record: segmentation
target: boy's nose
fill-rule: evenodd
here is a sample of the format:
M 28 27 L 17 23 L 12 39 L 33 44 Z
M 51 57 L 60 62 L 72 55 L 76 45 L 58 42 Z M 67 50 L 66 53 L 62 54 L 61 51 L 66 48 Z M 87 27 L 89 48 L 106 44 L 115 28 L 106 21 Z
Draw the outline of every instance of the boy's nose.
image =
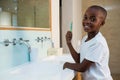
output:
M 91 23 L 92 22 L 88 19 L 84 21 L 85 25 L 90 25 Z

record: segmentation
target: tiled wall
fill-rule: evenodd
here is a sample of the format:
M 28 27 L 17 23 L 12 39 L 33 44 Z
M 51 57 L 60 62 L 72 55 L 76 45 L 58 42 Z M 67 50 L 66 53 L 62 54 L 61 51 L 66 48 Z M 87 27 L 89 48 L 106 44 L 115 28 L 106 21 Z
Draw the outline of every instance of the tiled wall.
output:
M 108 14 L 105 25 L 101 28 L 101 31 L 106 38 L 110 49 L 110 64 L 111 72 L 114 73 L 120 73 L 120 62 L 119 64 L 120 56 L 120 32 L 119 34 L 120 30 L 120 0 L 82 0 L 82 12 L 84 13 L 88 6 L 89 7 L 91 5 L 100 5 L 107 9 Z
M 23 64 L 21 63 L 28 62 L 28 59 L 24 59 L 27 57 L 26 53 L 28 52 L 27 47 L 25 45 L 21 45 L 17 44 L 13 46 L 11 43 L 10 45 L 6 47 L 7 46 L 3 46 L 5 45 L 1 43 L 2 42 L 7 39 L 9 39 L 11 42 L 15 37 L 18 41 L 20 37 L 24 38 L 22 39 L 29 40 L 29 43 L 32 49 L 31 53 L 35 53 L 30 55 L 32 55 L 38 57 L 36 58 L 31 58 L 34 59 L 38 60 L 43 58 L 47 56 L 47 50 L 50 46 L 51 48 L 51 40 L 47 40 L 43 41 L 43 42 L 42 44 L 40 40 L 39 44 L 38 42 L 34 40 L 38 38 L 36 37 L 44 37 L 46 36 L 48 38 L 52 39 L 52 40 L 54 43 L 55 48 L 59 48 L 60 46 L 60 41 L 59 37 L 60 39 L 59 33 L 60 35 L 59 28 L 59 0 L 50 0 L 51 4 L 51 31 L 37 31 L 39 30 L 34 31 L 28 30 L 29 31 L 23 30 L 0 30 L 0 54 L 1 55 L 0 58 L 0 71 L 3 69 L 1 68 L 5 69 L 13 66 L 13 64 L 16 65 Z M 14 54 L 18 54 L 18 55 L 16 55 L 20 57 L 15 57 L 14 56 Z M 21 56 L 24 55 L 24 58 Z M 13 56 L 14 58 L 14 59 L 13 61 L 12 58 L 13 60 Z M 19 55 L 20 53 L 22 55 Z M 14 60 L 16 59 L 18 60 Z
M 51 32 L 49 31 L 26 31 L 22 30 L 24 31 L 20 30 L 16 31 L 17 30 L 0 30 L 0 70 L 4 70 L 11 67 L 25 63 L 29 61 L 29 50 L 28 47 L 32 48 L 31 49 L 30 54 L 31 57 L 30 58 L 32 61 L 36 61 L 34 60 L 38 61 L 43 58 L 47 56 L 47 49 L 51 47 Z M 7 46 L 5 46 L 4 41 L 8 39 L 11 42 L 14 40 L 12 39 L 16 39 L 16 45 L 13 45 L 13 43 L 8 43 L 10 44 Z M 22 38 L 24 39 L 22 40 L 29 40 L 29 42 L 25 44 L 24 43 L 22 44 L 19 43 L 19 39 Z M 38 36 L 41 39 L 43 39 L 43 41 L 39 40 L 41 41 L 37 42 Z

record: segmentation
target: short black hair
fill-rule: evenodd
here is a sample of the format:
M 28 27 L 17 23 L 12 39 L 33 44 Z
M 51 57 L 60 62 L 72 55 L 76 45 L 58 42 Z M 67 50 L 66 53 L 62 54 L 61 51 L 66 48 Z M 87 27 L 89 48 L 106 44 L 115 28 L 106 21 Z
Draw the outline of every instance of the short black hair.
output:
M 96 5 L 93 5 L 91 6 L 87 9 L 92 8 L 99 10 L 103 13 L 104 17 L 104 20 L 107 16 L 107 12 L 106 9 L 100 6 Z

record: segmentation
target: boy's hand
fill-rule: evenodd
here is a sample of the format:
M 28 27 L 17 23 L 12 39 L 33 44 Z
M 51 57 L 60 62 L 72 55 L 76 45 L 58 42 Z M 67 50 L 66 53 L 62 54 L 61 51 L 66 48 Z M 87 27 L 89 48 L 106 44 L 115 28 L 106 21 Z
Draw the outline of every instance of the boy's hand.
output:
M 67 67 L 69 63 L 67 62 L 65 62 L 63 66 L 63 71 L 66 67 L 67 69 Z
M 66 34 L 66 40 L 67 44 L 71 43 L 72 37 L 72 32 L 68 31 Z

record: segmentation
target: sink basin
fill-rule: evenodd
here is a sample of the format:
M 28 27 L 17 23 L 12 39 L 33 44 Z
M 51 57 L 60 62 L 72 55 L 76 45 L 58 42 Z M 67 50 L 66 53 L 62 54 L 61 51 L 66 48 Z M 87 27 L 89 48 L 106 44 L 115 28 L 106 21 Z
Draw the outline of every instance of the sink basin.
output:
M 23 65 L 21 65 L 17 67 L 11 69 L 7 71 L 2 73 L 1 75 L 0 73 L 0 80 L 71 80 L 74 76 L 74 71 L 69 69 L 67 69 L 63 70 L 63 65 L 65 61 L 63 60 L 66 58 L 68 58 L 68 56 L 50 56 L 52 57 L 48 57 L 39 62 L 35 62 L 27 63 Z M 70 56 L 69 59 L 71 59 Z

